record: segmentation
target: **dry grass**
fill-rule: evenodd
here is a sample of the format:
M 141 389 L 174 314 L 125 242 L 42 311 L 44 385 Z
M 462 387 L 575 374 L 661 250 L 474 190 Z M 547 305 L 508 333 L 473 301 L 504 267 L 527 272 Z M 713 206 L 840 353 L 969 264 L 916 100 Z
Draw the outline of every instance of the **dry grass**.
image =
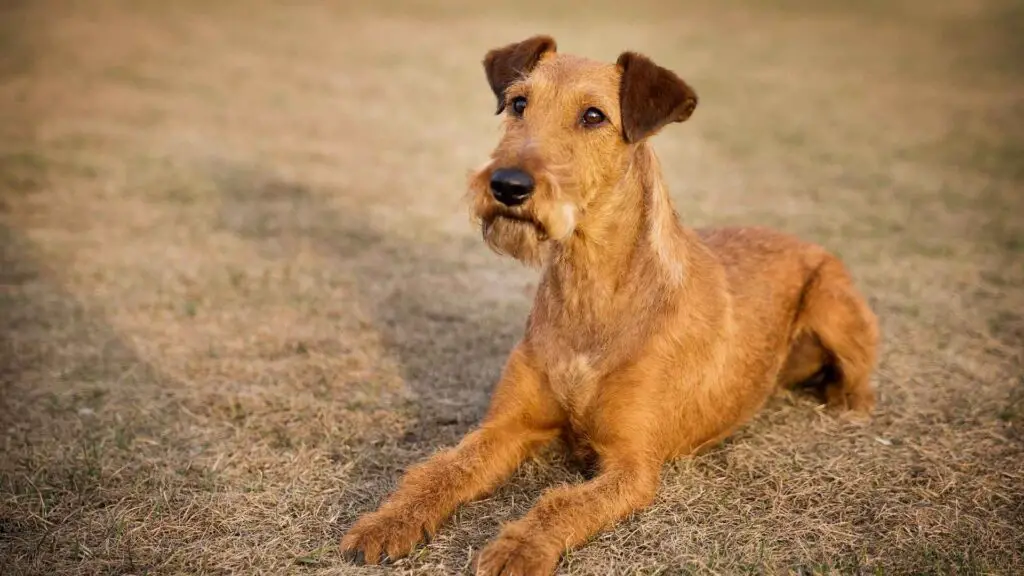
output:
M 0 3 L 0 564 L 2 573 L 392 573 L 347 565 L 335 551 L 340 533 L 391 489 L 402 468 L 456 439 L 473 425 L 528 309 L 534 274 L 484 249 L 459 205 L 464 174 L 493 146 L 496 121 L 478 60 L 487 48 L 537 32 L 553 33 L 565 50 L 611 59 L 623 48 L 643 50 L 693 81 L 702 98 L 693 122 L 657 137 L 678 208 L 691 225 L 753 222 L 777 226 L 821 242 L 845 256 L 884 324 L 880 412 L 870 428 L 846 427 L 803 398 L 781 398 L 725 445 L 705 456 L 668 466 L 656 504 L 563 560 L 566 574 L 794 572 L 1011 574 L 1024 572 L 1024 222 L 1024 11 L 1014 2 L 755 2 L 694 6 L 609 1 L 544 8 L 545 3 L 401 3 L 387 7 L 302 3 L 286 8 L 253 2 L 27 1 Z M 575 480 L 554 459 L 531 462 L 492 498 L 465 506 L 428 548 L 387 570 L 397 573 L 453 573 L 508 519 L 524 512 L 546 484 Z

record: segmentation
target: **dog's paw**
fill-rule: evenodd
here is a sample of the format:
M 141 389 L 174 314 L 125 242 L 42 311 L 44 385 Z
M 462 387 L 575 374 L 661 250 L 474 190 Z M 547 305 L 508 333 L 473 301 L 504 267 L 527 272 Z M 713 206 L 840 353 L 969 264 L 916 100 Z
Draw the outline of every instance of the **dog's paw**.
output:
M 340 547 L 342 555 L 351 561 L 373 565 L 382 562 L 397 560 L 410 554 L 420 542 L 429 539 L 430 534 L 425 524 L 417 515 L 378 511 L 363 516 L 351 527 L 341 540 Z
M 839 418 L 847 422 L 861 424 L 869 422 L 875 407 L 876 401 L 873 391 L 869 389 L 851 389 L 841 384 L 827 386 L 826 391 L 827 408 L 837 414 Z
M 528 539 L 508 536 L 501 536 L 483 548 L 477 557 L 476 566 L 476 576 L 550 576 L 556 569 L 560 556 L 560 549 L 540 545 Z

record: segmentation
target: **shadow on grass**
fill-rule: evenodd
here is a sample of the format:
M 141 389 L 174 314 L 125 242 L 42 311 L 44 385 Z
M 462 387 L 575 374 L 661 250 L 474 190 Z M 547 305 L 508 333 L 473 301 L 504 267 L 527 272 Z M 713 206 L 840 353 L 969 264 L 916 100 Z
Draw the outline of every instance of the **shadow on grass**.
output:
M 165 390 L 177 384 L 140 358 L 129 343 L 59 286 L 36 257 L 32 242 L 13 229 L 0 224 L 0 434 L 0 564 L 12 573 L 51 573 L 59 567 L 78 562 L 87 552 L 94 560 L 122 572 L 145 572 L 154 560 L 134 550 L 131 538 L 109 538 L 105 531 L 83 531 L 81 520 L 116 505 L 120 494 L 128 492 L 130 486 L 153 485 L 178 492 L 202 489 L 189 479 L 155 465 L 154 446 L 137 442 L 140 437 L 168 439 L 168 434 L 182 414 Z
M 368 210 L 353 209 L 350 201 L 344 212 L 324 201 L 325 194 L 344 195 L 346 190 L 315 191 L 302 182 L 289 181 L 253 168 L 220 164 L 211 174 L 222 199 L 218 225 L 251 243 L 264 258 L 288 261 L 305 249 L 312 249 L 339 274 L 355 283 L 359 307 L 368 310 L 389 354 L 398 360 L 407 386 L 411 389 L 419 428 L 408 433 L 406 441 L 446 444 L 456 440 L 480 418 L 507 355 L 521 333 L 527 312 L 482 303 L 478 285 L 464 281 L 468 272 L 459 250 L 408 241 L 374 226 Z

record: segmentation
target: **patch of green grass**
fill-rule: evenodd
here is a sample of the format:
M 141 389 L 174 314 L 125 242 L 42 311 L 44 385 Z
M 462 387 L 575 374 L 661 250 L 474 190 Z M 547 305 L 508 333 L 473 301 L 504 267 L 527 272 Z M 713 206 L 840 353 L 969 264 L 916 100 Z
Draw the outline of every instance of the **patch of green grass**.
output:
M 0 154 L 0 188 L 6 191 L 21 193 L 31 193 L 39 190 L 45 185 L 47 170 L 51 164 L 47 157 L 37 152 L 27 150 Z
M 1015 426 L 1024 424 L 1024 376 L 1020 376 L 1017 386 L 1011 390 L 1006 406 L 1000 412 L 998 416 L 1002 420 Z M 1020 430 L 1019 433 L 1024 433 L 1024 430 Z
M 104 71 L 103 77 L 108 79 L 127 84 L 138 88 L 150 90 L 162 90 L 167 88 L 168 84 L 163 80 L 145 74 L 128 66 L 122 65 L 115 65 L 108 68 Z
M 1004 310 L 1000 310 L 990 317 L 988 321 L 989 329 L 994 337 L 1010 342 L 1024 343 L 1024 318 L 1018 311 Z
M 325 561 L 324 556 L 337 550 L 337 544 L 333 542 L 329 542 L 318 548 L 317 548 L 295 557 L 295 563 L 304 566 L 316 566 L 320 565 Z
M 115 444 L 120 450 L 125 451 L 131 450 L 135 440 L 135 431 L 131 426 L 125 425 L 119 425 L 114 428 L 114 440 Z
M 92 387 L 76 392 L 73 396 L 73 407 L 78 408 L 86 407 L 93 410 L 97 410 L 102 406 L 104 397 L 108 394 L 107 389 L 100 387 Z
M 24 149 L 0 154 L 0 191 L 27 194 L 39 192 L 46 187 L 52 177 L 63 176 L 93 179 L 100 175 L 100 171 L 95 167 L 74 157 L 74 154 L 64 153 L 46 153 L 31 149 Z
M 926 258 L 940 260 L 947 260 L 951 258 L 955 255 L 955 247 L 950 240 L 946 240 L 936 237 L 913 236 L 915 237 L 909 237 L 905 245 L 905 253 Z
M 241 290 L 243 287 L 247 279 L 247 274 L 243 271 L 239 269 L 228 269 L 229 282 L 232 287 L 237 290 Z
M 199 192 L 192 187 L 187 185 L 168 186 L 161 196 L 164 200 L 175 204 L 188 205 L 195 204 L 200 197 Z
M 293 448 L 293 442 L 290 431 L 281 426 L 276 426 L 271 430 L 270 437 L 270 447 L 276 450 L 287 450 Z
M 978 575 L 985 573 L 984 568 L 970 550 L 962 550 L 940 551 L 929 546 L 925 546 L 921 560 L 922 574 L 935 574 L 955 576 Z
M 1013 234 L 1003 238 L 1001 243 L 1003 248 L 1010 253 L 1017 254 L 1024 253 L 1024 235 L 1020 234 Z

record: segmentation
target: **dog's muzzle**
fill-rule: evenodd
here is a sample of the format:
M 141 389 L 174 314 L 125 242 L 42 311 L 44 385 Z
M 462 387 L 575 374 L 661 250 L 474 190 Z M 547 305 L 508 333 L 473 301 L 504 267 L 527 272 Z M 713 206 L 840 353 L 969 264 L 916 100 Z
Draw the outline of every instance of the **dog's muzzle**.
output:
M 495 199 L 506 206 L 518 206 L 527 200 L 534 190 L 535 182 L 531 175 L 524 171 L 514 168 L 499 168 L 492 173 L 490 181 L 490 190 Z

